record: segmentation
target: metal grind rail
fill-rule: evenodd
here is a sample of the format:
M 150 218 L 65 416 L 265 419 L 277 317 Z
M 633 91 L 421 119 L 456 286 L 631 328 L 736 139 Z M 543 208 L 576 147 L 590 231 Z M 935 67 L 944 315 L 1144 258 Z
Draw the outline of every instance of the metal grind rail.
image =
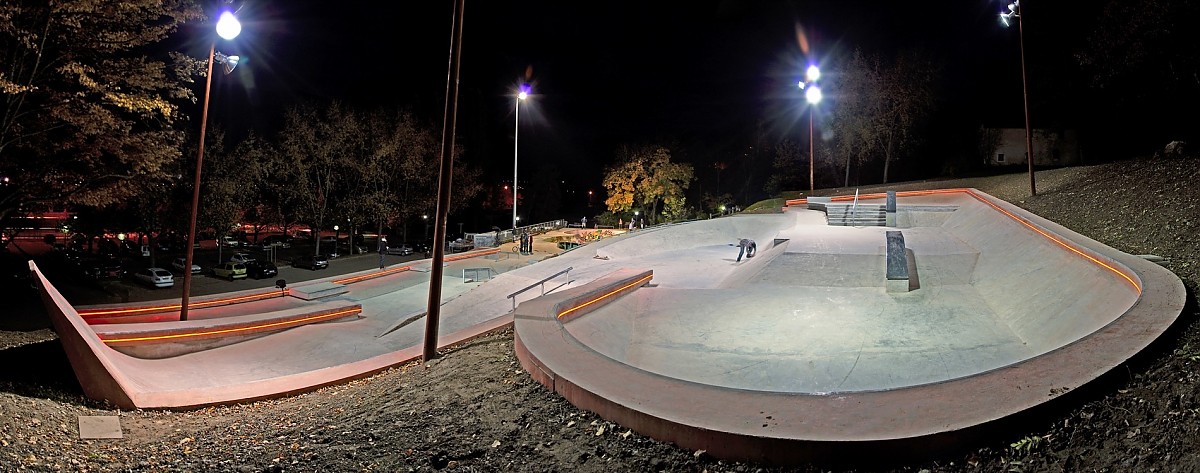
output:
M 544 283 L 560 275 L 568 273 L 574 267 L 569 267 L 556 273 L 531 284 L 528 286 L 508 295 L 507 298 L 512 299 L 513 303 L 513 310 L 515 310 L 516 302 L 515 298 L 516 296 L 533 288 L 539 286 L 541 287 L 543 297 L 546 293 Z

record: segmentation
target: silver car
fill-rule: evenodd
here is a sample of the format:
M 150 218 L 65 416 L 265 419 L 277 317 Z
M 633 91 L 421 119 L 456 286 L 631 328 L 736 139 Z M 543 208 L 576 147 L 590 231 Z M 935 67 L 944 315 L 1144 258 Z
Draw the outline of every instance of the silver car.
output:
M 166 269 L 155 267 L 141 269 L 134 273 L 134 278 L 143 283 L 158 288 L 172 287 L 174 283 L 174 278 L 171 272 Z
M 179 257 L 174 259 L 172 263 L 172 268 L 181 273 L 183 273 L 186 265 L 186 257 Z M 191 266 L 191 274 L 198 274 L 203 270 L 198 264 L 194 263 Z
M 403 243 L 397 246 L 388 246 L 385 252 L 389 255 L 398 255 L 405 256 L 413 254 L 414 251 L 411 246 Z

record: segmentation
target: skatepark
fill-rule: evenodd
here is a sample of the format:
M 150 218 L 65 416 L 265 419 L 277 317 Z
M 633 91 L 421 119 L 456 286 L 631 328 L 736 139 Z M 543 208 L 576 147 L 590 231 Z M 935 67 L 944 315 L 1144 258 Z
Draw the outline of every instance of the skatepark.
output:
M 824 451 L 872 446 L 893 450 L 946 439 L 1034 407 L 1089 382 L 1141 351 L 1178 318 L 1186 296 L 1179 278 L 1151 262 L 1118 251 L 971 188 L 897 194 L 884 226 L 831 226 L 827 207 L 847 202 L 797 203 L 776 214 L 739 215 L 649 228 L 592 243 L 538 262 L 514 260 L 495 249 L 463 254 L 445 262 L 440 347 L 512 324 L 520 363 L 532 377 L 575 404 L 646 435 L 720 457 L 786 463 L 814 458 Z M 37 279 L 53 321 L 86 395 L 126 408 L 177 409 L 282 396 L 371 374 L 420 357 L 429 280 L 429 259 L 404 267 L 342 275 L 283 289 L 200 298 L 189 322 L 173 321 L 170 309 L 118 314 L 127 307 L 71 307 L 39 273 Z M 756 256 L 735 262 L 739 237 L 759 242 Z M 886 196 L 861 196 L 875 206 Z M 487 266 L 487 278 L 468 277 Z

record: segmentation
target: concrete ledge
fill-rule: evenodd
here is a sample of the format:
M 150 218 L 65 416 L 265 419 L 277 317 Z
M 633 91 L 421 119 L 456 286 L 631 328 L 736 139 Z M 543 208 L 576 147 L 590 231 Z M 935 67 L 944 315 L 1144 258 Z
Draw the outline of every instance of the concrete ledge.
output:
M 333 282 L 319 282 L 317 283 L 304 285 L 291 288 L 291 296 L 308 301 L 343 294 L 350 290 L 344 285 Z
M 645 270 L 622 268 L 598 279 L 588 285 L 564 291 L 564 297 L 556 301 L 553 306 L 553 312 L 560 321 L 565 322 L 583 315 L 602 306 L 609 301 L 635 290 L 640 287 L 649 283 L 653 276 L 653 270 Z
M 886 213 L 885 220 L 885 226 L 890 227 L 895 227 L 897 223 L 897 214 L 896 195 L 895 191 L 887 191 L 885 209 Z
M 901 231 L 890 230 L 885 232 L 886 238 L 885 252 L 886 268 L 886 292 L 907 292 L 909 288 L 909 263 L 903 235 Z
M 151 359 L 166 358 L 228 345 L 303 325 L 357 316 L 362 312 L 361 304 L 331 303 L 322 303 L 308 307 L 302 307 L 273 312 L 210 319 L 149 323 L 114 324 L 93 326 L 97 336 L 108 346 L 118 351 L 134 357 Z
M 151 322 L 176 319 L 181 307 L 180 303 L 163 303 L 157 300 L 157 303 L 126 304 L 120 303 L 88 306 L 78 309 L 78 314 L 91 324 Z M 189 310 L 229 305 L 288 296 L 289 289 L 266 288 L 203 296 L 192 297 L 189 302 Z

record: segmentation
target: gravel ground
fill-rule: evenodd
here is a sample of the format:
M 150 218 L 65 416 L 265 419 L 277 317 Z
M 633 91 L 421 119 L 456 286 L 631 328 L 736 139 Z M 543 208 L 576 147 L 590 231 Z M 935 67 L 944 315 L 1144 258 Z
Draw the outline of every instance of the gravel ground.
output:
M 521 370 L 514 355 L 511 330 L 502 330 L 445 351 L 442 357 L 428 363 L 415 362 L 361 380 L 287 398 L 184 412 L 118 411 L 84 398 L 47 321 L 0 323 L 0 447 L 0 471 L 194 471 L 198 472 L 363 471 L 693 471 L 697 472 L 828 471 L 814 466 L 781 469 L 724 461 L 657 442 L 578 409 L 544 389 Z M 975 187 L 1130 254 L 1154 254 L 1168 259 L 1162 264 L 1185 280 L 1190 302 L 1173 330 L 1139 358 L 1099 380 L 1064 397 L 1064 408 L 995 433 L 966 451 L 913 464 L 874 459 L 887 466 L 873 471 L 922 472 L 983 471 L 1199 471 L 1200 459 L 1193 447 L 1200 444 L 1200 375 L 1200 328 L 1196 327 L 1200 210 L 1200 158 L 1153 159 L 1146 159 L 1037 172 L 1039 196 L 1029 197 L 1028 174 L 888 185 L 886 189 Z M 78 416 L 119 416 L 124 439 L 80 440 Z

